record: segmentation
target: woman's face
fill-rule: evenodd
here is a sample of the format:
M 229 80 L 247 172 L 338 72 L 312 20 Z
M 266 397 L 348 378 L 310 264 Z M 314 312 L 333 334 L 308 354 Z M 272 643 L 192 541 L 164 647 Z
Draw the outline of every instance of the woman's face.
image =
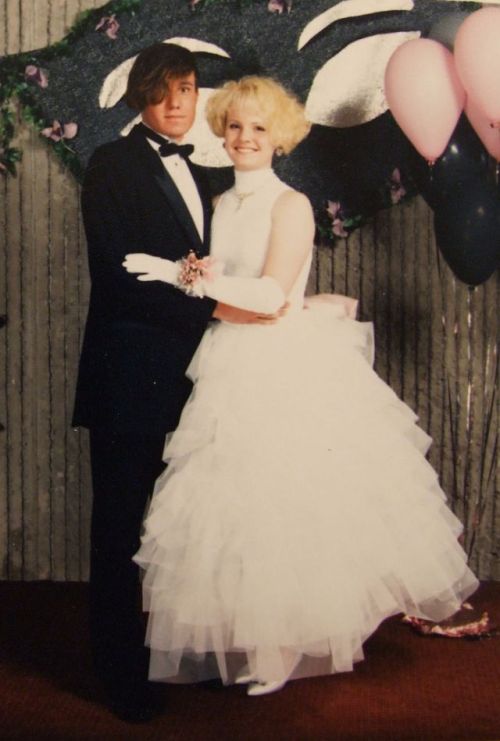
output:
M 252 103 L 247 103 L 229 108 L 226 121 L 224 136 L 226 151 L 233 163 L 236 170 L 249 171 L 271 167 L 274 148 L 267 126 L 258 107 Z

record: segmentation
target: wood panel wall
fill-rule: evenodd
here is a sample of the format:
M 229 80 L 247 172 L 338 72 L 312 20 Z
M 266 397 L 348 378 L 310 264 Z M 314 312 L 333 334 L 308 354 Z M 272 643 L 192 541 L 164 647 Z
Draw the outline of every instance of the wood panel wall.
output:
M 17 177 L 0 179 L 0 313 L 8 317 L 7 327 L 0 329 L 0 421 L 6 428 L 0 432 L 0 579 L 82 580 L 88 575 L 88 543 L 91 498 L 87 433 L 70 427 L 76 369 L 89 288 L 84 237 L 79 217 L 79 188 L 33 130 L 20 124 L 17 139 L 24 153 Z M 431 212 L 420 197 L 381 213 L 371 223 L 338 244 L 334 251 L 327 247 L 318 249 L 309 285 L 311 292 L 337 292 L 359 297 L 361 318 L 376 323 L 376 370 L 418 414 L 422 425 L 435 440 L 428 457 L 438 472 L 453 508 L 466 525 L 465 546 L 480 577 L 500 579 L 500 478 L 496 453 L 498 441 L 498 361 L 499 275 L 471 291 L 457 281 L 436 253 Z M 104 4 L 101 0 L 0 0 L 0 55 L 42 47 L 63 37 L 80 11 Z
M 70 427 L 76 369 L 89 288 L 84 237 L 80 220 L 78 185 L 31 127 L 20 125 L 17 139 L 24 155 L 16 177 L 0 181 L 0 313 L 7 315 L 7 327 L 0 331 L 0 420 L 7 429 L 0 434 L 0 520 L 1 578 L 77 580 L 86 578 L 88 569 L 89 517 L 91 498 L 86 434 Z M 0 53 L 14 53 L 42 47 L 55 42 L 65 35 L 81 11 L 100 5 L 99 0 L 0 0 Z

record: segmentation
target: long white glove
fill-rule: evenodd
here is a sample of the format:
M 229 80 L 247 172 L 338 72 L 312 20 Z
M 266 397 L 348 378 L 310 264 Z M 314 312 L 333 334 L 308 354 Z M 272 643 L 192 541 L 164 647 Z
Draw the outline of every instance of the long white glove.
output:
M 189 287 L 180 284 L 182 267 L 180 263 L 175 262 L 162 258 L 142 253 L 127 254 L 123 265 L 129 273 L 141 273 L 136 277 L 142 281 L 161 280 L 197 296 L 206 296 L 234 307 L 265 314 L 272 314 L 279 310 L 287 300 L 279 283 L 273 278 L 269 276 L 264 276 L 257 278 L 217 275 L 210 277 L 200 277 L 196 279 L 195 285 Z

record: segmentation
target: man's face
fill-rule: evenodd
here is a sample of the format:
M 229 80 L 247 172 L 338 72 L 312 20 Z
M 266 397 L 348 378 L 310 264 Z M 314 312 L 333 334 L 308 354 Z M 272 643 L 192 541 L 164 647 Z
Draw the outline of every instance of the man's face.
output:
M 194 121 L 198 96 L 194 72 L 186 76 L 178 78 L 166 78 L 166 92 L 164 97 L 158 104 L 150 103 L 142 110 L 142 119 L 145 124 L 155 131 L 176 141 L 181 141 L 184 136 L 190 129 Z

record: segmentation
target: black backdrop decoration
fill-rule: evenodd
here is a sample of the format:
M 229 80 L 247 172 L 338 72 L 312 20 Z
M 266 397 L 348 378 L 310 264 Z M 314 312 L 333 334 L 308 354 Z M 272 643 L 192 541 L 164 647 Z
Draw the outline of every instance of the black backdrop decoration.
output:
M 354 14 L 361 5 L 352 0 L 353 15 L 328 26 L 297 51 L 297 42 L 303 29 L 320 14 L 340 4 L 331 0 L 114 0 L 97 9 L 83 13 L 67 36 L 60 42 L 46 48 L 0 59 L 0 168 L 13 173 L 21 153 L 10 144 L 14 133 L 12 98 L 18 98 L 24 115 L 49 141 L 77 178 L 81 179 L 88 158 L 96 146 L 117 137 L 133 116 L 122 100 L 107 108 L 99 107 L 99 94 L 104 81 L 119 65 L 153 42 L 180 37 L 203 40 L 224 50 L 228 57 L 199 52 L 202 87 L 213 87 L 230 78 L 253 73 L 272 75 L 305 101 L 318 72 L 332 58 L 357 39 L 397 32 L 417 32 L 424 36 L 447 14 L 471 12 L 481 6 L 477 3 L 418 0 L 407 4 L 410 9 Z M 421 189 L 428 195 L 428 183 L 415 158 L 415 151 L 388 111 L 364 124 L 341 128 L 314 124 L 308 138 L 290 155 L 277 161 L 278 174 L 310 197 L 316 212 L 319 231 L 327 240 L 350 231 L 375 212 Z M 230 168 L 216 167 L 209 169 L 215 192 L 230 184 Z M 350 0 L 341 3 L 349 8 Z

